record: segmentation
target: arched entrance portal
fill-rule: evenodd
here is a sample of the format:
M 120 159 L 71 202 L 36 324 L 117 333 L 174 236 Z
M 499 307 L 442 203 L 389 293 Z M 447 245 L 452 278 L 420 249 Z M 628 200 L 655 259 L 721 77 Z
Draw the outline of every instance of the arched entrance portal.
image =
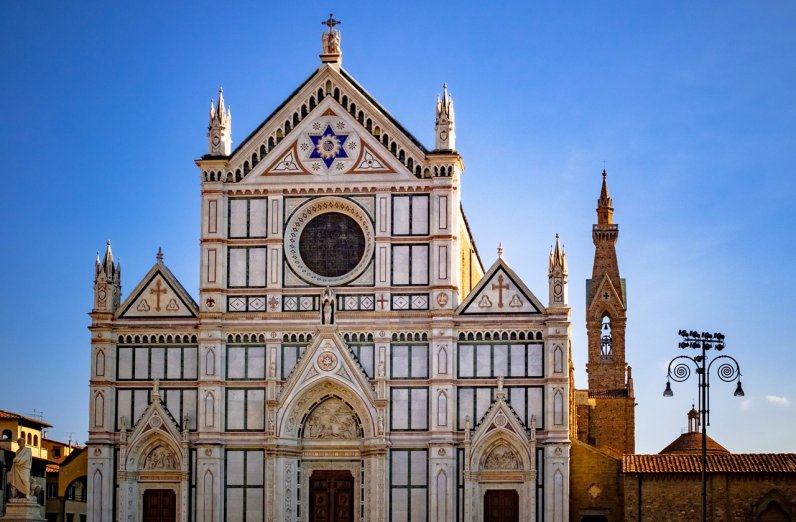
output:
M 350 404 L 338 396 L 331 394 L 318 399 L 309 409 L 307 415 L 303 418 L 299 432 L 302 442 L 304 456 L 302 468 L 307 477 L 309 493 L 308 513 L 310 522 L 355 522 L 355 506 L 360 503 L 363 489 L 360 478 L 363 465 L 360 454 L 363 430 L 359 417 Z M 350 458 L 339 458 L 346 455 Z
M 484 501 L 484 522 L 519 522 L 519 494 L 514 490 L 501 490 L 495 489 L 486 491 Z

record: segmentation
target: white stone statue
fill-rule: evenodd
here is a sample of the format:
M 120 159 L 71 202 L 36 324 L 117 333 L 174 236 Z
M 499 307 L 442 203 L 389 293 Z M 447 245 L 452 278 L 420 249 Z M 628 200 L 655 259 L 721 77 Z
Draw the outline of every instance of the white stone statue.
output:
M 8 480 L 12 488 L 11 495 L 12 498 L 31 498 L 32 490 L 30 480 L 32 461 L 32 450 L 26 446 L 24 437 L 17 440 L 19 448 L 13 461 Z

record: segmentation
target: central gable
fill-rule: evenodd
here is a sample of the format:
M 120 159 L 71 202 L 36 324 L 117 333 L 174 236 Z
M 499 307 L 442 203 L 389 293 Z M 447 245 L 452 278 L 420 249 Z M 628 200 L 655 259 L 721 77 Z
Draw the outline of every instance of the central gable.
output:
M 228 176 L 224 179 L 236 182 L 263 183 L 263 176 L 298 176 L 315 175 L 325 177 L 340 174 L 393 174 L 403 179 L 424 177 L 427 149 L 407 131 L 357 83 L 343 70 L 331 65 L 324 65 L 309 78 L 233 151 L 227 162 Z

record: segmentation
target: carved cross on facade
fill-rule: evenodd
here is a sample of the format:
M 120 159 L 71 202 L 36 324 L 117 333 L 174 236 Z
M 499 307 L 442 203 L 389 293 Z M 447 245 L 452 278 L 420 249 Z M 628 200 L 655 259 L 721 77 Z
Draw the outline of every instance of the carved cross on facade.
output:
M 155 288 L 150 289 L 150 294 L 156 295 L 156 311 L 161 311 L 160 300 L 161 295 L 165 294 L 168 291 L 164 288 L 162 288 L 160 279 L 158 279 L 155 284 Z
M 380 294 L 378 300 L 377 298 L 377 303 L 379 303 L 380 307 L 380 309 L 384 310 L 384 306 L 387 301 L 383 294 Z
M 497 278 L 499 283 L 491 285 L 493 290 L 498 290 L 499 294 L 498 299 L 498 308 L 503 308 L 503 290 L 508 290 L 510 285 L 504 284 L 504 278 L 501 273 Z
M 335 20 L 332 13 L 330 13 L 329 18 L 329 19 L 323 22 L 322 21 L 322 25 L 325 25 L 329 27 L 329 31 L 331 32 L 336 25 L 341 24 L 341 21 Z

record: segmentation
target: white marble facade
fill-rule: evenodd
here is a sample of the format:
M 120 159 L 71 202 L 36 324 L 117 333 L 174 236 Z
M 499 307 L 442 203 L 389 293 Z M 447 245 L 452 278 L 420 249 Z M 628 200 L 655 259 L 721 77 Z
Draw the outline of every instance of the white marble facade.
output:
M 269 119 L 233 150 L 228 144 L 232 118 L 221 95 L 211 109 L 208 154 L 197 160 L 202 185 L 201 276 L 198 304 L 168 269 L 160 252 L 153 267 L 130 294 L 121 297 L 121 271 L 108 246 L 105 258 L 98 260 L 91 328 L 92 346 L 89 459 L 89 516 L 94 522 L 139 521 L 156 518 L 153 506 L 166 506 L 181 521 L 310 521 L 324 500 L 318 476 L 341 471 L 345 501 L 352 520 L 364 522 L 482 521 L 491 491 L 513 491 L 519 520 L 568 521 L 569 432 L 569 314 L 564 256 L 550 257 L 550 305 L 545 308 L 500 255 L 484 270 L 460 207 L 461 157 L 455 149 L 453 103 L 446 90 L 437 105 L 437 149 L 427 150 L 365 93 L 340 66 L 339 35 L 337 52 L 325 48 L 320 68 Z

